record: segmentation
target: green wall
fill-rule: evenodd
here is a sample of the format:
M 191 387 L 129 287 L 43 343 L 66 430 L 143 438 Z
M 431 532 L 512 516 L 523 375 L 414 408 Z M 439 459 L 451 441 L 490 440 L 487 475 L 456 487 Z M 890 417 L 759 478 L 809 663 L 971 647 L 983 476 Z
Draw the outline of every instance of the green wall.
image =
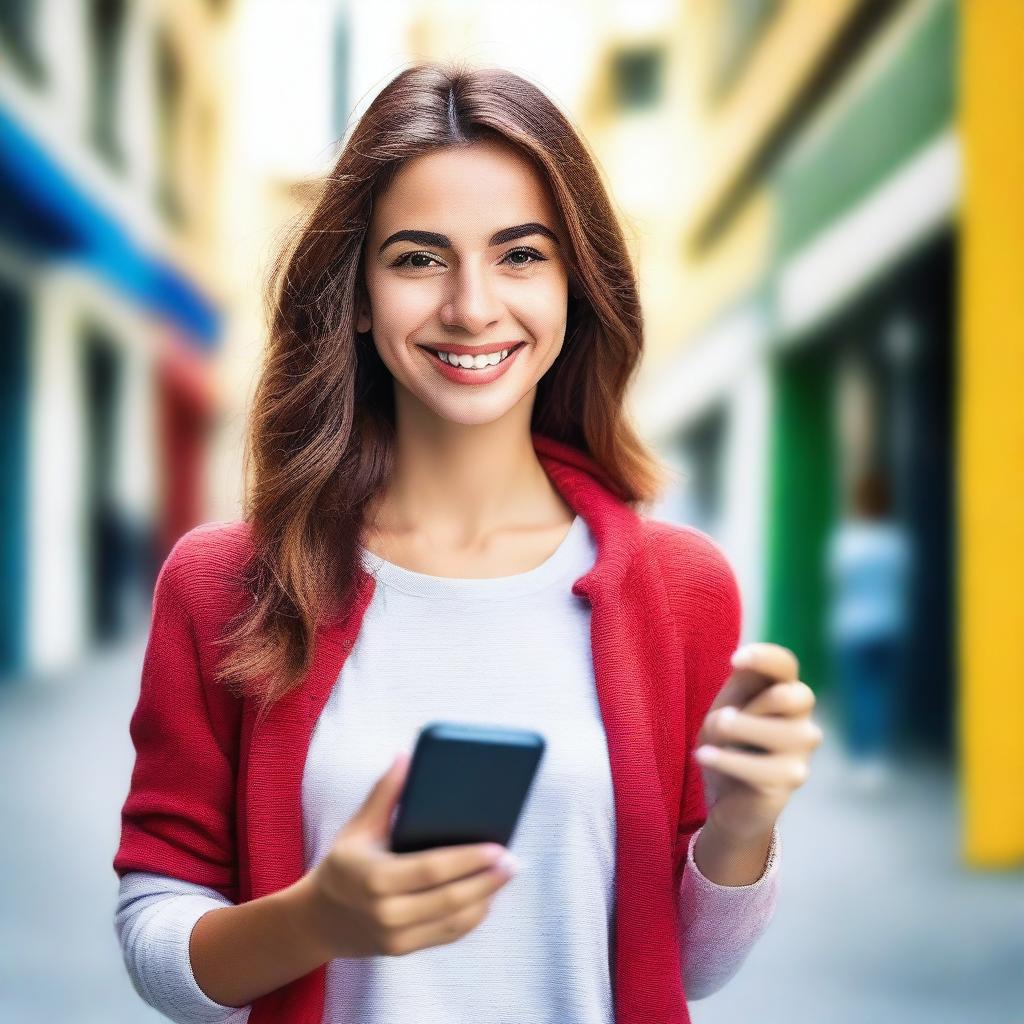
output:
M 792 649 L 801 662 L 801 678 L 817 692 L 829 686 L 825 630 L 828 603 L 827 582 L 823 568 L 828 533 L 835 518 L 835 465 L 831 355 L 822 345 L 803 347 L 795 353 L 779 357 L 773 369 L 775 416 L 771 450 L 765 639 Z

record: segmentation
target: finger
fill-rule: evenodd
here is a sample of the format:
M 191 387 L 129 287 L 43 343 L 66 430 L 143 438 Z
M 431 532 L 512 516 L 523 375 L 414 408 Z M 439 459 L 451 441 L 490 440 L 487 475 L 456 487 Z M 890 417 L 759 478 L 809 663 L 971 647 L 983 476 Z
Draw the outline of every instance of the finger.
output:
M 793 652 L 787 648 L 771 643 L 750 643 L 737 650 L 732 657 L 732 663 L 734 668 L 746 671 L 753 671 L 779 681 L 796 680 L 799 675 L 799 663 Z
M 443 917 L 403 929 L 388 941 L 388 950 L 393 955 L 403 955 L 415 951 L 452 943 L 473 930 L 486 918 L 490 910 L 494 897 L 492 896 Z
M 797 787 L 803 784 L 809 776 L 809 767 L 803 758 L 787 754 L 754 754 L 722 749 L 714 746 L 706 746 L 699 749 L 709 752 L 706 756 L 702 754 L 697 758 L 704 766 L 757 786 L 787 785 Z
M 789 650 L 771 643 L 758 644 L 748 644 L 734 652 L 732 673 L 711 704 L 711 710 L 730 705 L 743 708 L 781 680 L 771 673 L 784 673 L 793 670 L 792 680 L 796 680 L 797 661 Z
M 463 844 L 401 854 L 388 853 L 383 855 L 387 862 L 386 867 L 378 872 L 373 880 L 368 879 L 368 886 L 376 895 L 389 895 L 420 891 L 442 885 L 490 867 L 505 850 L 500 844 Z
M 381 903 L 378 909 L 378 917 L 389 927 L 404 927 L 439 920 L 491 896 L 511 879 L 514 873 L 502 867 L 496 866 L 490 869 L 427 891 L 399 894 L 387 897 Z
M 734 669 L 731 675 L 716 696 L 709 709 L 713 710 L 726 706 L 744 707 L 761 694 L 773 684 L 773 680 L 756 671 L 743 669 Z
M 752 714 L 730 708 L 725 708 L 708 715 L 702 741 L 722 748 L 732 744 L 748 744 L 773 753 L 783 753 L 789 751 L 812 751 L 821 743 L 824 734 L 820 726 L 808 718 L 771 717 Z
M 810 686 L 799 680 L 775 683 L 762 691 L 748 703 L 739 707 L 748 714 L 761 714 L 790 716 L 808 713 L 816 705 L 816 696 Z

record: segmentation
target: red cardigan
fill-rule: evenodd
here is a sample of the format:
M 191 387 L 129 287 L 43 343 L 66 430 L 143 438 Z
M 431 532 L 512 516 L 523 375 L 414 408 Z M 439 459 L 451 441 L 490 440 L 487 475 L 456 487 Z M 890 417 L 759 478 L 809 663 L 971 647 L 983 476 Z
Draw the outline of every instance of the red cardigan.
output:
M 741 610 L 737 581 L 724 555 L 708 536 L 696 529 L 644 518 L 611 492 L 599 467 L 584 452 L 534 433 L 534 448 L 552 483 L 593 532 L 598 551 L 594 567 L 574 582 L 571 592 L 589 601 L 595 684 L 607 739 L 616 811 L 616 916 L 612 951 L 615 1024 L 688 1024 L 680 951 L 679 890 L 690 836 L 707 818 L 700 767 L 691 756 L 696 734 L 710 705 L 731 672 L 729 660 L 739 641 Z M 131 869 L 159 873 L 212 887 L 237 904 L 264 896 L 295 883 L 304 874 L 300 790 L 306 755 L 315 723 L 354 642 L 376 581 L 361 569 L 359 594 L 351 607 L 317 633 L 312 665 L 302 685 L 280 701 L 254 732 L 254 707 L 213 682 L 218 630 L 238 604 L 240 591 L 230 583 L 250 549 L 245 523 L 206 523 L 192 529 L 177 541 L 158 574 L 138 700 L 129 727 L 137 756 L 121 818 L 121 841 L 112 865 L 119 877 Z M 321 1024 L 327 965 L 254 1001 L 249 1024 Z

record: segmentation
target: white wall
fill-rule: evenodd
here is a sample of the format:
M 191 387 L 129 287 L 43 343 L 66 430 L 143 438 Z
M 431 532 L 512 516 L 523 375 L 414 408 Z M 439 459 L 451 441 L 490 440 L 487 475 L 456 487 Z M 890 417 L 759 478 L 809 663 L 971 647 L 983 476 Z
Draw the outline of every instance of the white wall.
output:
M 157 438 L 153 416 L 151 352 L 149 322 L 117 295 L 77 266 L 55 264 L 35 274 L 30 292 L 33 309 L 30 346 L 28 567 L 27 668 L 32 675 L 41 676 L 75 666 L 89 649 L 88 622 L 89 577 L 86 561 L 89 548 L 85 516 L 87 440 L 81 357 L 83 326 L 87 317 L 109 335 L 123 362 L 123 386 L 116 414 L 113 490 L 123 511 L 144 523 L 152 522 L 156 509 Z

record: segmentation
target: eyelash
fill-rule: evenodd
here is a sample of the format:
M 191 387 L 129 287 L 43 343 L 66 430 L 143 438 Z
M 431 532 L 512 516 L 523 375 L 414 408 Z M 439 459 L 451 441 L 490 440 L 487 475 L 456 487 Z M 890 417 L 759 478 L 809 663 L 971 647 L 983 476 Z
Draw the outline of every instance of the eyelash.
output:
M 508 252 L 505 258 L 516 253 L 525 253 L 535 258 L 528 262 L 515 264 L 512 266 L 525 268 L 536 262 L 543 262 L 547 259 L 534 249 L 526 247 L 519 247 Z M 424 256 L 439 263 L 440 261 L 429 253 L 423 252 L 410 252 L 403 255 L 391 264 L 392 267 L 404 267 L 411 266 L 406 262 L 414 256 Z M 411 269 L 431 269 L 427 267 L 411 267 Z

